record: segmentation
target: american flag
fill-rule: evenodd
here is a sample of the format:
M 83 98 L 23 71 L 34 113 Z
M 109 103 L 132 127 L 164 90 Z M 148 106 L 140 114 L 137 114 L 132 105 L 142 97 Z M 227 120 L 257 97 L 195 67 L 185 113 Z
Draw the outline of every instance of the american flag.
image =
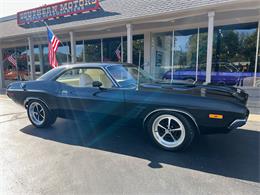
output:
M 7 59 L 13 66 L 17 67 L 17 61 L 14 57 L 13 54 L 9 56 L 8 55 Z
M 48 46 L 49 54 L 48 52 L 49 61 L 50 65 L 54 68 L 58 66 L 58 62 L 56 58 L 56 53 L 58 49 L 58 47 L 61 42 L 59 40 L 49 28 L 47 26 L 48 40 Z
M 117 57 L 119 62 L 121 59 L 121 52 L 119 48 L 121 47 L 121 43 L 117 48 L 115 52 L 115 53 Z

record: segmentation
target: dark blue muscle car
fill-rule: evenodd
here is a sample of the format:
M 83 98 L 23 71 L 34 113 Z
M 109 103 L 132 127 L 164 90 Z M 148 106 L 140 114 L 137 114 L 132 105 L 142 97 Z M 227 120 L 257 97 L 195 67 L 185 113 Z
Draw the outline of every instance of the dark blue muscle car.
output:
M 13 83 L 8 86 L 7 94 L 11 99 L 19 104 L 24 105 L 27 110 L 28 116 L 32 124 L 38 128 L 45 128 L 55 123 L 57 117 L 73 119 L 87 119 L 94 116 L 112 116 L 115 118 L 124 118 L 124 121 L 130 121 L 134 120 L 139 126 L 143 125 L 153 142 L 162 148 L 169 150 L 182 150 L 188 147 L 197 135 L 203 134 L 224 133 L 236 128 L 242 126 L 246 123 L 249 113 L 246 104 L 248 96 L 245 92 L 239 89 L 231 87 L 207 85 L 181 84 L 182 83 L 174 84 L 156 81 L 141 69 L 139 71 L 134 65 L 126 64 L 110 64 L 93 63 L 89 64 L 85 64 L 62 66 L 51 70 L 35 81 L 21 82 L 17 82 Z

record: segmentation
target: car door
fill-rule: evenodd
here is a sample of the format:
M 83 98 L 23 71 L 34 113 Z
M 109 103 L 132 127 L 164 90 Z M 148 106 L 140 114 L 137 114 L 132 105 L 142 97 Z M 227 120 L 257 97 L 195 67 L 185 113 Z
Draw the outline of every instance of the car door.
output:
M 59 113 L 60 116 L 68 118 L 73 118 L 80 114 L 77 111 L 75 106 L 78 101 L 78 98 L 76 97 L 75 88 L 74 86 L 71 86 L 66 83 L 60 83 L 59 81 L 58 85 L 59 84 L 58 90 L 57 101 L 56 101 L 58 105 L 57 104 L 57 109 Z
M 118 117 L 123 115 L 124 109 L 124 98 L 123 91 L 116 87 L 113 83 L 109 78 L 103 69 L 99 68 L 92 67 L 90 68 L 81 68 L 68 70 L 64 75 L 57 79 L 57 82 L 60 82 L 60 102 L 61 112 L 65 113 L 68 116 L 80 118 L 84 118 L 93 117 L 97 118 L 99 117 L 104 118 L 108 116 L 114 116 Z M 93 87 L 92 84 L 95 80 L 96 81 L 102 82 L 103 86 L 99 87 Z
M 84 117 L 97 118 L 106 118 L 110 116 L 119 117 L 123 116 L 124 110 L 124 98 L 122 90 L 118 89 L 114 89 L 110 88 L 110 89 L 94 87 L 88 87 L 84 88 L 76 88 L 75 91 L 76 96 L 78 100 L 74 102 L 74 108 L 78 111 L 80 111 L 80 115 Z

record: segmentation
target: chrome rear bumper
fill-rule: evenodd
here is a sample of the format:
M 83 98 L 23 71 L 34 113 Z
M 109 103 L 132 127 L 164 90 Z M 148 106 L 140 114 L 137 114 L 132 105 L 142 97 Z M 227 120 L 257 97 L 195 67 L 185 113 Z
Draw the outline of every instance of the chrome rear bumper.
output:
M 247 121 L 247 119 L 238 119 L 234 121 L 233 121 L 228 128 L 231 129 L 229 130 L 235 129 L 239 127 L 241 127 L 245 125 Z

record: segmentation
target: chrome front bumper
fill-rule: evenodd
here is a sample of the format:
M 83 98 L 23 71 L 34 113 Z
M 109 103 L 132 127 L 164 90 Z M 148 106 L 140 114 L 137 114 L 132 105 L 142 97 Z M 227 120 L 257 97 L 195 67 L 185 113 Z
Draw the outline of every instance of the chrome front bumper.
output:
M 229 128 L 230 130 L 235 129 L 239 127 L 241 127 L 245 125 L 247 121 L 247 119 L 238 119 L 234 121 L 230 124 Z

